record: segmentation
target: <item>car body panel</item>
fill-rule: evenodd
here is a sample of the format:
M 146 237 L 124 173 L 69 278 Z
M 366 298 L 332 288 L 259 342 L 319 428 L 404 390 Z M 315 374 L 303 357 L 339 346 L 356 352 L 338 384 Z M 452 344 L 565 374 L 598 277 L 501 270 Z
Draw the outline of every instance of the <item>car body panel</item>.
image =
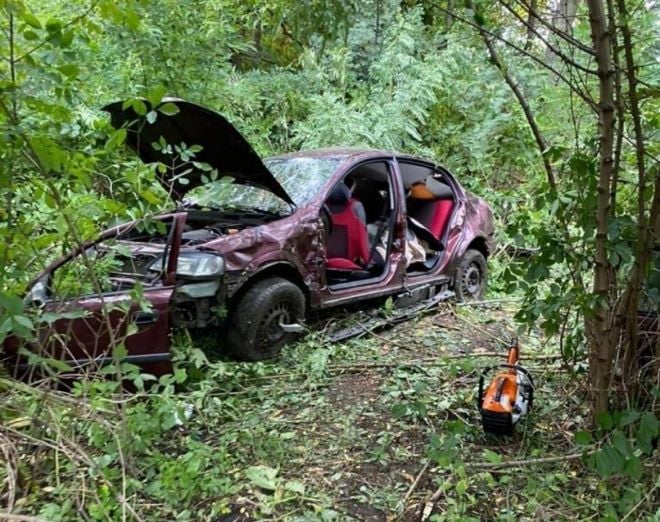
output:
M 161 102 L 176 106 L 178 110 L 177 114 L 168 115 L 158 111 L 158 107 L 152 108 L 147 101 L 143 101 L 157 118 L 152 122 L 139 116 L 128 102 L 116 102 L 105 106 L 104 110 L 110 113 L 112 125 L 116 128 L 124 128 L 128 130 L 126 141 L 144 163 L 160 163 L 168 167 L 164 172 L 158 171 L 158 177 L 164 187 L 178 201 L 190 190 L 202 184 L 203 170 L 195 169 L 192 161 L 206 163 L 223 174 L 232 177 L 236 183 L 249 184 L 269 190 L 287 202 L 293 204 L 291 198 L 263 163 L 252 147 L 236 128 L 221 115 L 202 106 L 176 98 L 164 98 Z M 153 147 L 161 138 L 172 147 L 182 145 L 203 147 L 188 161 L 182 161 L 181 156 L 163 146 Z M 173 161 L 177 162 L 176 166 L 169 168 Z
M 21 349 L 23 347 L 43 358 L 61 361 L 74 368 L 98 368 L 114 362 L 113 348 L 123 344 L 127 355 L 120 359 L 125 362 L 149 366 L 161 373 L 171 370 L 170 333 L 170 306 L 175 288 L 175 275 L 180 246 L 180 237 L 185 221 L 185 213 L 163 214 L 156 219 L 171 223 L 170 240 L 164 245 L 132 245 L 128 242 L 121 242 L 125 248 L 153 252 L 154 256 L 164 253 L 168 255 L 166 266 L 156 286 L 144 287 L 139 297 L 132 291 L 122 291 L 94 294 L 72 299 L 46 301 L 42 306 L 43 315 L 60 316 L 57 320 L 41 322 L 35 333 L 35 340 L 26 344 L 17 338 L 10 338 L 5 342 L 6 364 L 15 372 L 22 373 L 31 366 Z M 48 286 L 54 272 L 77 256 L 86 256 L 89 249 L 98 245 L 104 240 L 118 236 L 131 230 L 137 222 L 132 222 L 114 227 L 101 234 L 95 241 L 86 242 L 66 256 L 54 262 L 33 281 L 32 286 L 40 280 Z
M 60 314 L 79 310 L 85 312 L 84 317 L 69 319 L 60 319 L 39 332 L 39 345 L 46 347 L 42 355 L 68 362 L 76 361 L 76 364 L 94 363 L 100 366 L 107 364 L 113 357 L 110 347 L 123 343 L 129 356 L 126 361 L 139 360 L 141 356 L 151 356 L 151 362 L 169 361 L 170 357 L 169 342 L 169 308 L 174 286 L 144 289 L 143 298 L 150 306 L 144 310 L 128 292 L 119 292 L 115 294 L 104 294 L 102 300 L 93 295 L 64 303 L 56 303 L 52 306 L 47 305 L 48 311 Z

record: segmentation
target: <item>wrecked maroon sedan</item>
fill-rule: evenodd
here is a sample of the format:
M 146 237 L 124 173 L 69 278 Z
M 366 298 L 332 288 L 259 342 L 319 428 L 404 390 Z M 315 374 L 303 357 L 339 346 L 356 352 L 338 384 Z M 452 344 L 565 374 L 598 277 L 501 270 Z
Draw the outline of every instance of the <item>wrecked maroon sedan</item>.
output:
M 45 310 L 47 317 L 39 333 L 40 354 L 75 365 L 102 365 L 114 360 L 110 347 L 123 346 L 121 358 L 143 366 L 169 362 L 171 328 L 218 328 L 223 344 L 240 360 L 258 360 L 274 356 L 300 329 L 305 316 L 311 311 L 384 296 L 412 295 L 421 300 L 452 288 L 459 300 L 482 298 L 487 280 L 486 260 L 492 249 L 493 226 L 491 210 L 484 201 L 467 193 L 447 170 L 422 159 L 386 151 L 349 149 L 314 150 L 260 159 L 242 135 L 223 117 L 203 107 L 177 99 L 167 99 L 168 111 L 149 118 L 138 117 L 129 103 L 116 103 L 106 107 L 115 128 L 126 127 L 128 143 L 144 162 L 157 164 L 157 178 L 180 206 L 173 212 L 115 227 L 50 266 L 31 283 L 25 303 Z M 30 361 L 17 353 L 15 340 L 6 347 L 13 367 L 25 367 Z

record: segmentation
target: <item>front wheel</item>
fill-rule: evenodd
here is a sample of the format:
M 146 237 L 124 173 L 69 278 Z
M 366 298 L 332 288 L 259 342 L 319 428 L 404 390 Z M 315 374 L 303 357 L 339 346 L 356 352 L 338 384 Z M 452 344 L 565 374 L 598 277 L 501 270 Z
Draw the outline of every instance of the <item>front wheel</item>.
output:
M 296 334 L 284 331 L 281 325 L 300 322 L 305 316 L 305 298 L 300 288 L 288 280 L 278 277 L 271 277 L 258 282 L 243 295 L 230 316 L 226 340 L 230 351 L 238 360 L 257 361 L 274 357 L 278 354 L 283 346 L 294 339 Z
M 482 253 L 477 250 L 472 249 L 468 249 L 456 269 L 454 287 L 457 301 L 461 302 L 477 300 L 483 299 L 487 285 L 487 266 L 486 259 Z

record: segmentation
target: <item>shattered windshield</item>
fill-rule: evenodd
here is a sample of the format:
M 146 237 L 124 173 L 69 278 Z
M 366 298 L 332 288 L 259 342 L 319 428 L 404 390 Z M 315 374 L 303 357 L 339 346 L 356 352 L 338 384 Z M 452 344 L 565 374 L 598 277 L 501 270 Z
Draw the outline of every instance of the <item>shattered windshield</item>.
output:
M 291 197 L 297 206 L 303 206 L 311 201 L 319 192 L 335 171 L 342 159 L 338 157 L 323 158 L 303 157 L 277 158 L 263 160 L 265 164 L 285 190 Z M 188 194 L 184 203 L 188 205 L 205 206 L 221 208 L 247 208 L 279 213 L 287 212 L 290 208 L 288 204 L 272 193 L 266 190 L 248 185 L 232 184 L 222 180 L 216 180 L 194 189 Z

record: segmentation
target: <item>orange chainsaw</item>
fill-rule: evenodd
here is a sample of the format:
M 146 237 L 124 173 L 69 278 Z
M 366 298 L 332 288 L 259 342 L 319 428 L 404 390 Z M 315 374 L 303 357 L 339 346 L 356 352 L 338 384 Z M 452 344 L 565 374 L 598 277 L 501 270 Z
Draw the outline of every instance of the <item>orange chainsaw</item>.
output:
M 517 338 L 514 338 L 509 346 L 507 359 L 506 363 L 487 368 L 482 372 L 479 383 L 478 400 L 478 407 L 481 414 L 484 431 L 500 435 L 511 435 L 514 427 L 528 412 L 532 406 L 534 385 L 532 378 L 527 370 L 518 365 L 520 350 Z M 484 394 L 484 384 L 486 375 L 496 369 L 502 370 L 495 375 Z

